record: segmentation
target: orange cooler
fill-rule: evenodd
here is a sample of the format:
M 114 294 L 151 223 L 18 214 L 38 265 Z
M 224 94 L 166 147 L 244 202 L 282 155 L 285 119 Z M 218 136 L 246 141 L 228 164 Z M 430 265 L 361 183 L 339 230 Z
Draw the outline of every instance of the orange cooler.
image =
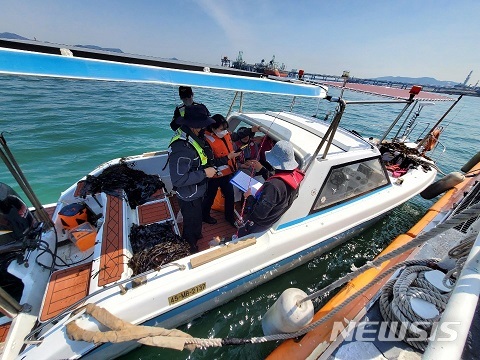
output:
M 85 251 L 89 249 L 94 246 L 97 233 L 96 230 L 90 223 L 86 222 L 70 230 L 69 238 L 77 247 L 80 251 Z

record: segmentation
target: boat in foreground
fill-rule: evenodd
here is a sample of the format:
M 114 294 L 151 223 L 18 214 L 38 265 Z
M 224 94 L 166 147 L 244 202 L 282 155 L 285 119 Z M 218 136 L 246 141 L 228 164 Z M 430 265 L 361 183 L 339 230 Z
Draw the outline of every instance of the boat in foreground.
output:
M 207 68 L 187 70 L 146 59 L 106 54 L 101 52 L 59 48 L 28 43 L 3 41 L 0 50 L 0 73 L 114 81 L 133 81 L 205 87 L 236 91 L 241 98 L 239 111 L 228 115 L 231 132 L 242 126 L 259 126 L 259 136 L 268 136 L 274 141 L 287 140 L 293 145 L 296 159 L 305 174 L 298 197 L 277 223 L 267 231 L 242 238 L 235 238 L 237 229 L 221 221 L 214 225 L 204 224 L 203 239 L 197 244 L 201 252 L 191 253 L 181 236 L 181 226 L 188 226 L 188 219 L 179 220 L 178 206 L 167 168 L 168 152 L 163 150 L 115 159 L 99 166 L 62 192 L 56 204 L 41 206 L 2 136 L 2 158 L 35 208 L 32 212 L 27 211 L 25 204 L 11 188 L 4 184 L 0 188 L 4 219 L 20 225 L 20 229 L 3 228 L 1 241 L 2 257 L 8 264 L 8 274 L 19 280 L 23 290 L 18 300 L 2 291 L 2 311 L 5 315 L 0 320 L 4 359 L 91 358 L 113 358 L 140 345 L 135 340 L 117 344 L 73 340 L 66 326 L 73 323 L 86 330 L 100 333 L 107 328 L 85 312 L 85 304 L 95 304 L 130 324 L 174 328 L 325 252 L 362 231 L 393 209 L 418 194 L 434 181 L 437 171 L 433 160 L 426 155 L 433 133 L 426 134 L 421 142 L 409 142 L 407 136 L 389 138 L 392 129 L 409 107 L 420 106 L 421 102 L 439 96 L 419 93 L 420 88 L 414 88 L 402 98 L 374 101 L 349 101 L 327 95 L 325 86 L 242 77 L 235 74 L 220 74 Z M 318 98 L 338 103 L 336 114 L 331 122 L 289 112 L 243 113 L 241 107 L 244 92 L 253 92 Z M 380 141 L 368 140 L 339 126 L 346 105 L 376 104 L 402 105 L 400 113 Z M 223 239 L 219 244 L 209 245 L 213 236 Z

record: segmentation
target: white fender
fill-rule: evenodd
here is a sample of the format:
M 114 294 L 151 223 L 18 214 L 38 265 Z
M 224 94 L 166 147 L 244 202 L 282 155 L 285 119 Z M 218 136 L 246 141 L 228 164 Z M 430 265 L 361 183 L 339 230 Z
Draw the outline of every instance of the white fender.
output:
M 297 302 L 308 296 L 302 289 L 290 288 L 284 291 L 277 300 L 267 312 L 262 319 L 262 327 L 264 335 L 270 335 L 284 333 L 291 333 L 299 330 L 309 323 L 310 323 L 314 315 L 314 309 L 312 301 L 309 300 L 302 303 L 298 306 Z

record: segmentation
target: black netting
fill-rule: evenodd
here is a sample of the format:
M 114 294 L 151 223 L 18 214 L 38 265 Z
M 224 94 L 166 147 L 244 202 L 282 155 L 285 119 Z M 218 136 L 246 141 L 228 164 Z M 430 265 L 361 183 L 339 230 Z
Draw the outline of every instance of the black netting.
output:
M 190 248 L 189 244 L 172 230 L 172 225 L 167 223 L 160 224 L 155 223 L 148 225 L 132 225 L 130 233 L 130 240 L 134 256 L 129 260 L 128 265 L 133 271 L 134 275 L 139 274 L 157 267 L 177 260 L 191 254 Z
M 126 194 L 128 203 L 132 209 L 147 202 L 154 193 L 160 189 L 165 189 L 165 185 L 157 175 L 149 175 L 140 170 L 131 169 L 124 161 L 106 168 L 99 176 L 87 176 L 84 187 L 82 189 L 80 195 L 84 198 L 89 194 L 94 194 L 104 192 L 116 196 L 120 194 L 119 190 L 124 190 Z

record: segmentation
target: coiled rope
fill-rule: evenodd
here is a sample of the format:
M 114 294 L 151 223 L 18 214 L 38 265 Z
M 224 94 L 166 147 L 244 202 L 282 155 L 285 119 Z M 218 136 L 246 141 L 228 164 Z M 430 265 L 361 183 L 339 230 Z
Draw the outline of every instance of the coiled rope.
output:
M 401 338 L 411 346 L 424 352 L 428 344 L 428 339 L 433 329 L 434 323 L 438 321 L 446 306 L 451 293 L 441 291 L 425 279 L 425 272 L 433 270 L 427 266 L 412 266 L 404 269 L 397 279 L 393 279 L 386 283 L 382 290 L 379 301 L 380 311 L 384 319 L 388 321 L 390 329 L 397 335 L 403 332 Z M 453 288 L 468 257 L 477 235 L 471 235 L 464 239 L 457 245 L 448 252 L 449 257 L 457 259 L 455 267 L 446 273 L 442 280 L 443 285 L 447 288 Z M 414 298 L 422 299 L 434 305 L 440 314 L 430 319 L 424 318 L 418 315 L 412 308 L 410 300 Z
M 198 348 L 219 347 L 227 345 L 233 345 L 261 343 L 272 341 L 285 340 L 302 336 L 329 320 L 354 300 L 361 296 L 377 283 L 401 268 L 408 266 L 414 265 L 416 270 L 425 268 L 426 260 L 411 260 L 396 264 L 376 277 L 376 282 L 371 282 L 351 296 L 324 317 L 310 324 L 297 332 L 285 334 L 278 334 L 259 337 L 246 338 L 214 338 L 208 339 L 191 337 L 187 334 L 183 333 L 179 331 L 174 333 L 170 330 L 155 328 L 159 331 L 163 331 L 172 332 L 168 336 L 176 337 L 175 342 L 175 349 L 181 349 L 181 345 L 191 350 L 193 345 Z M 443 223 L 438 225 L 427 232 L 418 236 L 408 243 L 373 261 L 367 263 L 353 272 L 339 279 L 330 285 L 308 296 L 299 302 L 297 305 L 303 302 L 320 296 L 344 284 L 372 267 L 376 267 L 408 250 L 413 248 L 425 242 L 467 220 L 473 216 L 478 216 L 480 209 L 480 203 L 473 206 L 460 212 Z M 94 342 L 93 334 L 86 332 L 87 336 L 83 336 L 77 333 L 73 336 L 70 330 L 74 330 L 76 325 L 74 321 L 67 325 L 67 332 L 72 339 Z M 434 300 L 438 306 L 442 307 L 445 300 L 443 296 L 430 295 Z M 168 347 L 163 344 L 157 345 L 160 342 L 151 340 L 152 335 L 147 335 L 147 341 L 149 345 Z M 415 276 L 409 271 L 404 271 L 404 276 L 409 282 Z M 127 322 L 123 322 L 123 325 L 130 327 L 143 327 L 133 325 Z M 142 343 L 147 343 L 137 336 L 137 338 L 128 340 L 137 340 Z M 408 286 L 404 283 L 398 285 L 398 288 Z M 110 334 L 109 334 L 110 338 L 114 339 L 118 339 Z M 111 340 L 97 340 L 101 342 Z M 117 326 L 116 329 L 121 329 L 121 326 Z M 414 330 L 420 331 L 420 329 L 412 328 Z M 121 341 L 127 341 L 124 337 Z M 114 328 L 104 323 L 110 328 Z M 422 278 L 418 281 L 423 282 Z M 429 271 L 432 268 L 427 267 Z M 405 302 L 402 298 L 401 302 Z
M 405 268 L 398 278 L 388 281 L 382 289 L 381 295 L 379 301 L 380 312 L 385 320 L 387 321 L 392 332 L 408 344 L 420 350 L 424 351 L 428 345 L 427 338 L 430 334 L 432 330 L 434 322 L 439 321 L 440 315 L 430 319 L 425 318 L 417 314 L 412 308 L 410 300 L 415 298 L 424 300 L 434 305 L 440 314 L 445 310 L 450 294 L 442 292 L 425 279 L 425 273 L 431 271 L 432 267 L 421 265 L 413 265 Z

